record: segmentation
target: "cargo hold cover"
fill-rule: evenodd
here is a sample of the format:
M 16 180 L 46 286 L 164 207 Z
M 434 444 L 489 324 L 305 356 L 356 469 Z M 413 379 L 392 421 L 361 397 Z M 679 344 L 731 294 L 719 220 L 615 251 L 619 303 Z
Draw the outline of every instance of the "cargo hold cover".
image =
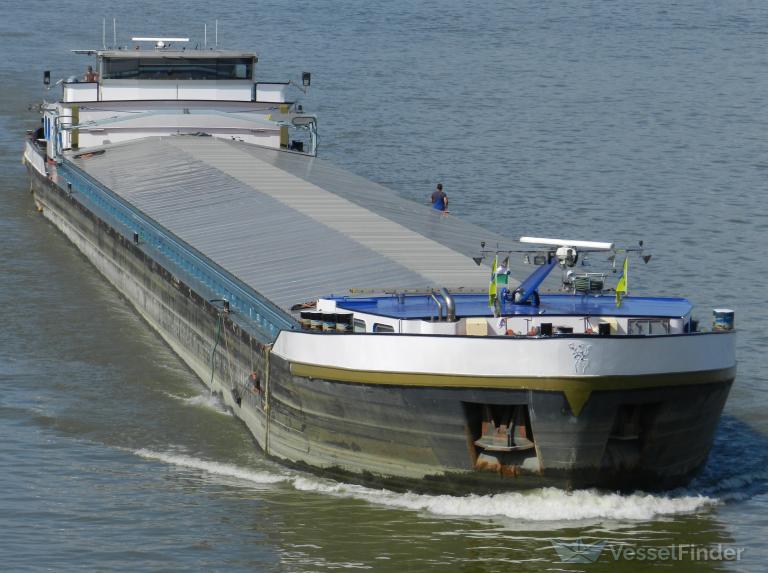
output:
M 172 136 L 153 138 L 105 146 L 103 154 L 85 154 L 71 162 L 160 225 L 286 311 L 293 305 L 330 294 L 341 295 L 360 290 L 382 292 L 400 289 L 456 288 L 487 289 L 490 274 L 487 266 L 477 266 L 471 258 L 479 253 L 481 240 L 492 246 L 512 244 L 510 240 L 421 204 L 401 198 L 391 190 L 310 156 L 208 137 Z

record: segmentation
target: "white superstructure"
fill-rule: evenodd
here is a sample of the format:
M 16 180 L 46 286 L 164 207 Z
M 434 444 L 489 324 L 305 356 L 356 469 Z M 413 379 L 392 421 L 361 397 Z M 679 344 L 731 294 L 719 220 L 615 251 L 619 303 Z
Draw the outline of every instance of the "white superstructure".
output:
M 75 52 L 97 58 L 94 66 L 90 66 L 83 76 L 59 80 L 62 90 L 60 102 L 44 105 L 44 134 L 48 144 L 47 155 L 54 158 L 64 151 L 82 149 L 156 136 L 199 134 L 280 149 L 288 149 L 315 155 L 315 117 L 305 113 L 292 97 L 298 87 L 289 82 L 260 82 L 256 76 L 257 56 L 252 53 L 224 50 L 179 49 L 175 46 L 186 38 L 134 38 L 135 41 L 152 41 L 155 47 L 147 49 L 136 43 L 135 49 L 117 50 L 77 50 Z M 310 76 L 304 73 L 303 84 L 308 85 Z

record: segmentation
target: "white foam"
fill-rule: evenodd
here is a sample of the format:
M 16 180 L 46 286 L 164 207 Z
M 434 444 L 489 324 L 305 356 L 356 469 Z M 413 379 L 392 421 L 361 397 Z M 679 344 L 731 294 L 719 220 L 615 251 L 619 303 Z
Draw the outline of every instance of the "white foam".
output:
M 384 506 L 428 512 L 435 515 L 461 517 L 498 517 L 535 522 L 576 521 L 601 519 L 620 520 L 649 520 L 661 516 L 692 512 L 717 503 L 716 499 L 700 495 L 674 497 L 641 493 L 625 495 L 587 490 L 568 492 L 553 488 L 546 488 L 523 493 L 512 492 L 487 495 L 452 496 L 448 495 L 429 495 L 410 493 L 399 493 L 342 483 L 331 483 L 305 478 L 295 478 L 292 483 L 296 489 L 349 497 Z
M 180 454 L 141 449 L 134 453 L 144 458 L 156 460 L 182 467 L 193 468 L 215 475 L 235 478 L 258 484 L 288 483 L 297 490 L 359 500 L 376 505 L 400 509 L 424 512 L 438 516 L 465 518 L 499 518 L 532 523 L 541 522 L 549 523 L 603 520 L 646 521 L 661 517 L 694 512 L 718 503 L 717 499 L 701 495 L 657 495 L 638 493 L 626 495 L 588 490 L 568 492 L 554 488 L 546 488 L 524 492 L 507 492 L 498 494 L 461 496 L 402 493 L 316 478 L 306 475 L 251 470 L 229 464 L 209 461 Z
M 228 411 L 217 397 L 209 393 L 187 397 L 166 393 L 170 397 L 176 400 L 180 401 L 186 405 L 206 408 L 227 416 L 233 415 Z
M 238 466 L 205 460 L 180 454 L 160 452 L 144 449 L 133 452 L 142 458 L 160 461 L 177 466 L 201 470 L 213 475 L 235 478 L 257 484 L 272 484 L 287 481 L 289 476 L 266 471 L 258 471 L 242 468 Z

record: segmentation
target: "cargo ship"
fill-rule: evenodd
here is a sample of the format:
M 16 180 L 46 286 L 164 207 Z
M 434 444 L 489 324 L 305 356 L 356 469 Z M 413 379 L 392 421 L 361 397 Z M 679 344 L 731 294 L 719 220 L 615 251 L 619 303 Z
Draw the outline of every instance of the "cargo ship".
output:
M 544 486 L 658 490 L 684 485 L 705 463 L 736 369 L 732 313 L 720 312 L 716 329 L 699 329 L 687 299 L 628 296 L 628 260 L 644 256 L 642 246 L 623 250 L 612 243 L 541 238 L 514 241 L 426 205 L 417 204 L 317 157 L 317 118 L 303 109 L 298 97 L 312 82 L 308 72 L 295 82 L 258 82 L 256 54 L 218 49 L 189 49 L 184 38 L 134 38 L 135 47 L 75 51 L 93 61 L 86 75 L 53 82 L 49 71 L 44 76 L 45 87 L 61 91 L 57 101 L 41 103 L 41 125 L 27 134 L 24 156 L 36 209 L 56 226 L 245 425 L 265 454 L 288 465 L 350 481 L 400 489 L 469 493 Z M 532 263 L 530 277 L 514 277 L 507 268 L 510 256 Z M 604 258 L 606 273 L 586 273 L 582 262 Z M 561 273 L 560 286 L 544 293 L 544 285 Z

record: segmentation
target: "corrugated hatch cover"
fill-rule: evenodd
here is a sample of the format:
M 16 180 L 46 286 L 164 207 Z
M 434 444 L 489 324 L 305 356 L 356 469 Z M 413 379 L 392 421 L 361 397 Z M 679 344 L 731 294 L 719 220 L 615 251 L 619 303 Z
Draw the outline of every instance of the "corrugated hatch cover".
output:
M 105 154 L 71 160 L 74 164 L 171 232 L 283 309 L 329 294 L 344 295 L 352 289 L 397 290 L 445 287 L 488 288 L 489 268 L 476 266 L 471 257 L 477 254 L 482 240 L 491 245 L 512 243 L 507 239 L 450 215 L 445 216 L 430 207 L 398 197 L 393 191 L 316 158 L 207 137 L 173 136 L 147 139 L 105 147 Z

